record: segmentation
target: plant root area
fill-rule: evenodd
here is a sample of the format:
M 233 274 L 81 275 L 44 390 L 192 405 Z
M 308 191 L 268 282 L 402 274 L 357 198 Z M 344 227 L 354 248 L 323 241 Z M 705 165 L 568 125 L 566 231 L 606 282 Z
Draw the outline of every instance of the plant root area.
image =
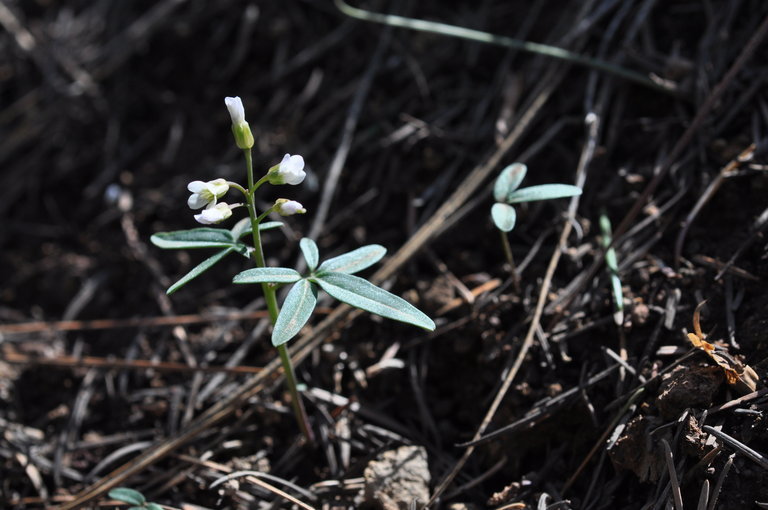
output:
M 342 2 L 299 0 L 277 2 L 160 0 L 155 2 L 6 0 L 0 6 L 0 509 L 128 508 L 107 495 L 115 487 L 134 488 L 165 509 L 723 509 L 768 508 L 768 291 L 768 93 L 768 4 L 763 1 L 377 1 Z M 262 212 L 281 197 L 301 202 L 308 211 L 263 234 L 267 264 L 298 268 L 301 237 L 313 237 L 325 259 L 373 242 L 388 248 L 387 257 L 362 275 L 407 300 L 435 319 L 435 332 L 349 311 L 321 292 L 315 316 L 289 345 L 314 439 L 308 442 L 295 422 L 259 285 L 231 285 L 232 276 L 252 266 L 235 254 L 169 297 L 164 290 L 216 252 L 209 250 L 163 251 L 148 242 L 152 233 L 196 228 L 185 187 L 193 180 L 245 181 L 245 165 L 232 137 L 224 96 L 241 96 L 255 141 L 253 160 L 259 176 L 289 153 L 304 156 L 308 176 L 300 186 L 265 186 L 256 197 Z M 490 216 L 495 176 L 514 161 L 529 167 L 522 187 L 559 182 L 583 187 L 582 196 L 516 204 L 517 223 L 508 236 L 514 268 Z M 437 23 L 432 32 L 388 25 L 370 12 Z M 457 37 L 445 24 L 494 35 L 486 41 Z M 572 52 L 542 55 L 514 41 L 532 42 Z M 608 242 L 617 264 L 605 265 Z

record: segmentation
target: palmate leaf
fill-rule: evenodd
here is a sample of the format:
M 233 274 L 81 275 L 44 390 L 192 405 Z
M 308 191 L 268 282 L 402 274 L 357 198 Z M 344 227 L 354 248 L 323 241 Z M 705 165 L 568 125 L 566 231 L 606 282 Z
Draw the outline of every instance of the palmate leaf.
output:
M 170 287 L 167 289 L 166 294 L 170 295 L 212 267 L 226 256 L 236 250 L 234 247 L 229 247 L 219 252 L 203 261 Z
M 504 232 L 509 232 L 514 228 L 516 220 L 516 211 L 512 206 L 502 203 L 497 203 L 492 206 L 491 215 L 494 223 L 498 229 Z
M 515 163 L 504 168 L 495 182 L 493 195 L 497 202 L 504 202 L 511 193 L 517 189 L 527 173 L 527 166 L 521 163 Z
M 310 271 L 314 271 L 316 268 L 319 261 L 319 252 L 318 248 L 316 244 L 312 239 L 308 238 L 302 238 L 300 242 L 300 248 L 307 263 L 307 265 Z
M 357 249 L 352 251 L 324 261 L 317 270 L 318 275 L 331 272 L 351 274 L 358 272 L 369 267 L 379 261 L 386 253 L 386 248 L 380 245 L 372 244 Z
M 255 268 L 243 271 L 234 276 L 233 283 L 240 284 L 263 283 L 291 283 L 299 281 L 302 278 L 300 273 L 291 268 L 269 267 L 262 267 L 260 268 Z
M 317 290 L 315 285 L 304 279 L 302 279 L 293 286 L 286 297 L 273 329 L 271 340 L 275 347 L 280 346 L 296 336 L 309 319 L 316 305 L 317 299 Z
M 579 187 L 565 184 L 545 184 L 519 189 L 507 196 L 506 201 L 509 204 L 533 201 L 545 200 L 559 198 L 581 195 L 582 191 Z
M 121 488 L 123 487 L 113 489 L 108 492 L 108 496 L 113 499 L 119 501 L 129 504 L 134 505 L 145 506 L 146 500 L 141 492 L 128 488 Z
M 429 317 L 405 300 L 378 287 L 362 278 L 343 273 L 333 272 L 317 273 L 316 278 L 317 284 L 327 293 L 338 300 L 353 306 L 387 318 L 415 325 L 431 331 L 435 329 L 435 324 Z

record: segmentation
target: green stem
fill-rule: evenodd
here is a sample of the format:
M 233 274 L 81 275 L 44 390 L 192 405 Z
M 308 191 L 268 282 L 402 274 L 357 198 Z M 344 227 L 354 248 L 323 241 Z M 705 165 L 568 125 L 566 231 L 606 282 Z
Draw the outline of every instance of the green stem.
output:
M 517 293 L 520 294 L 521 290 L 520 280 L 517 271 L 508 237 L 506 232 L 499 230 L 504 251 L 507 261 L 510 266 L 510 272 L 513 280 L 513 284 Z
M 249 191 L 246 195 L 247 207 L 251 223 L 254 249 L 251 253 L 253 261 L 257 267 L 266 267 L 260 235 L 259 226 L 260 219 L 264 216 L 257 216 L 253 191 L 266 179 L 262 178 L 254 187 L 252 156 L 251 149 L 244 150 L 247 168 L 248 187 Z M 312 432 L 308 424 L 308 419 L 299 393 L 297 388 L 295 372 L 292 362 L 284 344 L 277 347 L 285 375 L 288 388 L 291 395 L 291 403 L 297 421 L 305 438 L 311 443 L 314 439 Z M 273 327 L 276 322 L 279 314 L 279 307 L 277 303 L 275 286 L 263 282 L 262 288 L 270 317 Z

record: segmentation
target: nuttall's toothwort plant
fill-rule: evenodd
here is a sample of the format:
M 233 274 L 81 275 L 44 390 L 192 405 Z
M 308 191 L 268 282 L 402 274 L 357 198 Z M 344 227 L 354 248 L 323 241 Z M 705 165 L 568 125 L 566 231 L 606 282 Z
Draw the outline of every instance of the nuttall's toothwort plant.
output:
M 491 209 L 491 216 L 495 226 L 499 229 L 506 258 L 509 264 L 515 287 L 519 291 L 519 280 L 516 270 L 513 256 L 507 235 L 514 227 L 516 222 L 516 209 L 510 204 L 575 196 L 581 194 L 582 190 L 576 186 L 564 184 L 549 184 L 539 185 L 523 188 L 519 187 L 527 172 L 527 166 L 522 163 L 513 163 L 502 170 L 495 183 L 493 193 L 496 202 Z
M 369 267 L 384 256 L 386 249 L 378 245 L 368 245 L 320 263 L 317 245 L 310 238 L 300 240 L 300 248 L 307 263 L 308 273 L 303 275 L 293 269 L 281 267 L 266 267 L 260 232 L 281 226 L 281 222 L 264 221 L 271 212 L 286 216 L 307 213 L 301 203 L 280 197 L 268 210 L 258 213 L 255 203 L 255 193 L 263 185 L 301 185 L 306 175 L 302 156 L 286 154 L 280 163 L 268 169 L 261 178 L 255 180 L 251 150 L 255 141 L 245 117 L 243 104 L 239 97 L 226 97 L 225 103 L 229 111 L 236 145 L 243 150 L 246 166 L 247 182 L 245 186 L 219 178 L 209 181 L 193 181 L 187 186 L 191 194 L 187 202 L 190 209 L 202 211 L 194 216 L 195 220 L 205 225 L 218 224 L 232 216 L 233 210 L 244 205 L 249 214 L 230 229 L 208 227 L 154 234 L 150 240 L 158 247 L 168 249 L 215 248 L 219 251 L 199 264 L 169 288 L 167 294 L 173 293 L 232 253 L 237 253 L 251 260 L 256 267 L 239 273 L 232 281 L 238 284 L 260 283 L 273 327 L 272 342 L 277 349 L 282 363 L 295 415 L 305 437 L 312 442 L 312 435 L 297 388 L 294 370 L 285 344 L 296 335 L 308 321 L 316 305 L 318 288 L 340 301 L 381 316 L 432 330 L 436 327 L 431 319 L 406 301 L 353 274 Z M 232 188 L 244 196 L 245 203 L 230 204 L 221 200 Z M 276 291 L 279 285 L 293 284 L 285 299 L 281 310 L 277 302 Z M 250 234 L 252 246 L 241 240 Z

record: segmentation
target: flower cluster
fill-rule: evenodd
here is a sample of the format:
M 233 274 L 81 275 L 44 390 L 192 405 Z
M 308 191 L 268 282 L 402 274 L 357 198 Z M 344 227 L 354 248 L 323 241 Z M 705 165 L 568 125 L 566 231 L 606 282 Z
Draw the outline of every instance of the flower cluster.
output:
M 302 156 L 285 154 L 281 162 L 269 169 L 264 177 L 252 189 L 247 190 L 222 178 L 206 182 L 197 180 L 189 183 L 187 188 L 192 193 L 187 202 L 191 209 L 203 209 L 200 213 L 194 215 L 195 220 L 202 224 L 208 225 L 220 223 L 232 216 L 232 209 L 243 204 L 230 204 L 218 201 L 233 187 L 243 192 L 247 199 L 263 181 L 275 185 L 280 185 L 284 184 L 297 185 L 303 182 L 306 176 L 304 169 L 304 160 Z M 238 97 L 226 97 L 225 101 L 232 123 L 232 130 L 237 146 L 245 151 L 250 151 L 254 144 L 254 139 L 248 123 L 245 119 L 245 114 L 242 100 Z M 282 198 L 277 200 L 268 212 L 276 212 L 283 216 L 306 213 L 306 209 L 298 202 Z

